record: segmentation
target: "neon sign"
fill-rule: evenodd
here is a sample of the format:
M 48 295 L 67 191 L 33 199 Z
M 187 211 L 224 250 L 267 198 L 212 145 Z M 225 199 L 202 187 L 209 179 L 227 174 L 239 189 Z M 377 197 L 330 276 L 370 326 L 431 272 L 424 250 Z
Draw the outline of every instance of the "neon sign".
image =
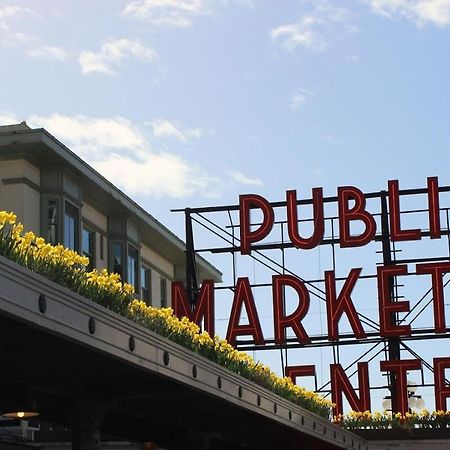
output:
M 444 276 L 450 273 L 450 253 L 445 257 L 421 257 L 402 262 L 392 258 L 392 245 L 425 239 L 440 240 L 450 235 L 448 220 L 448 209 L 440 204 L 441 196 L 450 191 L 450 187 L 439 187 L 438 177 L 428 177 L 425 189 L 400 191 L 398 180 L 388 181 L 387 191 L 365 194 L 354 186 L 338 187 L 336 197 L 324 197 L 322 187 L 313 188 L 311 199 L 298 200 L 296 190 L 288 190 L 284 201 L 272 203 L 260 195 L 252 194 L 240 195 L 238 206 L 186 209 L 187 224 L 188 256 L 188 261 L 195 261 L 191 224 L 191 215 L 222 211 L 238 213 L 239 245 L 207 249 L 211 251 L 237 253 L 245 257 L 269 249 L 295 248 L 299 252 L 308 252 L 322 245 L 331 244 L 344 248 L 363 247 L 374 241 L 381 242 L 384 259 L 373 275 L 377 288 L 378 330 L 375 338 L 384 342 L 389 350 L 389 359 L 380 362 L 379 370 L 388 373 L 393 409 L 404 414 L 408 411 L 407 373 L 424 368 L 422 358 L 401 358 L 400 345 L 404 338 L 424 338 L 433 334 L 445 337 L 448 331 L 445 314 Z M 232 305 L 227 330 L 227 340 L 234 345 L 239 345 L 239 338 L 246 338 L 247 348 L 265 348 L 269 343 L 278 348 L 294 344 L 300 347 L 311 345 L 311 337 L 303 323 L 307 319 L 311 302 L 311 284 L 305 281 L 300 273 L 274 273 L 270 279 L 274 339 L 268 340 L 262 327 L 249 276 L 239 276 L 233 287 Z M 371 338 L 365 328 L 362 315 L 354 301 L 355 290 L 362 276 L 363 267 L 352 267 L 337 284 L 336 270 L 325 270 L 320 281 L 323 285 L 326 307 L 327 334 L 322 338 L 333 345 L 340 343 L 339 324 L 345 316 L 352 331 L 350 338 L 360 343 Z M 215 331 L 215 286 L 213 281 L 205 281 L 199 289 L 195 282 L 186 287 L 180 282 L 173 282 L 172 303 L 176 315 L 188 317 L 203 326 L 212 335 Z M 354 388 L 342 365 L 336 361 L 330 367 L 330 390 L 336 413 L 342 413 L 344 395 L 352 409 L 361 411 L 370 410 L 371 403 L 368 362 L 357 362 L 358 389 Z M 411 325 L 400 319 L 400 314 L 407 315 L 412 309 L 409 301 L 400 299 L 394 292 L 395 288 L 404 277 L 420 277 L 427 280 L 432 297 L 433 325 L 424 333 L 416 334 Z M 450 368 L 450 357 L 434 357 L 430 366 L 434 374 L 434 386 L 436 409 L 447 409 L 446 402 L 450 395 L 450 387 L 445 376 L 445 370 Z M 424 227 L 405 227 L 402 221 L 401 196 L 426 196 L 426 207 L 408 212 L 428 216 Z M 315 366 L 310 364 L 284 366 L 284 373 L 294 379 L 315 374 Z M 287 230 L 288 239 L 280 243 L 267 242 L 274 227 L 278 223 Z M 296 307 L 288 314 L 284 299 L 287 291 L 296 298 Z M 334 221 L 338 223 L 338 235 L 326 236 L 327 221 Z M 308 204 L 312 211 L 311 218 L 299 218 L 299 208 Z M 299 230 L 299 222 L 308 220 L 312 228 L 306 237 Z M 367 199 L 380 200 L 380 208 L 375 213 L 368 208 Z M 326 213 L 325 204 L 333 205 L 338 213 L 330 218 Z M 247 317 L 246 323 L 240 323 L 243 311 Z M 258 221 L 252 220 L 252 213 L 257 213 Z M 447 215 L 446 227 L 440 222 Z M 195 273 L 187 273 L 190 281 Z

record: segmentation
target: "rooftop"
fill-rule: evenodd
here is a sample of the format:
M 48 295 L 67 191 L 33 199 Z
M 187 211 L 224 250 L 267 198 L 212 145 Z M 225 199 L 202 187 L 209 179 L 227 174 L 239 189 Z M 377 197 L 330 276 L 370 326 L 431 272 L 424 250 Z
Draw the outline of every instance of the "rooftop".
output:
M 95 207 L 107 214 L 113 211 L 120 211 L 127 215 L 131 214 L 133 218 L 139 225 L 144 239 L 151 242 L 154 249 L 165 256 L 174 265 L 183 266 L 185 262 L 185 243 L 177 236 L 139 205 L 89 165 L 81 158 L 43 128 L 32 129 L 24 121 L 19 124 L 0 126 L 0 159 L 14 159 L 18 157 L 28 160 L 40 168 L 49 164 L 60 164 L 68 169 L 82 182 L 84 190 Z M 218 282 L 222 280 L 222 273 L 204 258 L 196 256 L 199 278 L 204 279 L 212 279 Z

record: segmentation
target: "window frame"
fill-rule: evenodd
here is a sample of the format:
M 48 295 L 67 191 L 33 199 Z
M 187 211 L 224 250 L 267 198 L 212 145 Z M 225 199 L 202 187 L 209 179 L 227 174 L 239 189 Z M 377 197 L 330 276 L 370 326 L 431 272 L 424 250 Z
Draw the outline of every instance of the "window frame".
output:
M 67 200 L 64 200 L 63 225 L 63 239 L 64 247 L 69 248 L 79 253 L 80 245 L 80 208 L 76 206 L 71 202 Z M 73 246 L 71 246 L 71 242 L 68 241 L 69 237 L 67 232 L 66 219 L 68 218 L 73 220 Z M 69 226 L 69 232 L 72 231 Z M 74 213 L 73 215 L 70 213 Z
M 89 264 L 87 267 L 88 270 L 93 270 L 96 266 L 97 259 L 96 256 L 96 232 L 89 227 L 84 224 L 83 223 L 82 228 L 81 237 L 82 235 L 81 244 L 81 253 L 85 256 L 89 257 Z M 89 244 L 91 248 L 91 254 L 85 252 L 84 243 L 85 232 L 87 232 L 91 238 Z
M 128 243 L 127 248 L 127 277 L 126 282 L 134 286 L 136 294 L 139 291 L 139 250 L 134 246 Z M 132 261 L 134 261 L 134 267 L 130 267 L 132 266 Z M 131 279 L 134 278 L 134 280 Z
M 164 308 L 168 307 L 168 296 L 167 287 L 168 283 L 167 282 L 167 278 L 166 278 L 162 276 L 160 278 L 160 303 L 162 308 Z
M 140 290 L 141 298 L 147 305 L 152 306 L 152 270 L 147 263 L 141 263 L 140 268 Z M 144 287 L 144 280 L 145 282 L 146 287 Z M 147 294 L 145 296 L 144 290 Z
M 43 234 L 46 238 L 47 242 L 55 246 L 59 241 L 59 199 L 55 197 L 51 197 L 46 199 L 46 208 L 44 213 L 45 215 L 45 234 Z M 54 209 L 55 211 L 54 218 L 50 218 L 49 214 L 50 210 L 50 203 L 54 203 Z M 54 227 L 53 232 L 54 236 L 51 236 L 52 231 L 52 227 Z M 52 224 L 52 220 L 54 221 Z
M 124 262 L 124 245 L 122 241 L 113 241 L 111 245 L 112 250 L 111 254 L 112 268 L 112 272 L 115 273 L 119 274 L 122 281 L 124 278 L 124 267 L 125 269 Z M 116 256 L 116 249 L 119 248 L 121 253 L 120 258 L 122 259 L 121 260 L 120 264 L 116 264 L 115 260 Z M 120 265 L 120 270 L 117 270 L 116 267 L 119 267 Z

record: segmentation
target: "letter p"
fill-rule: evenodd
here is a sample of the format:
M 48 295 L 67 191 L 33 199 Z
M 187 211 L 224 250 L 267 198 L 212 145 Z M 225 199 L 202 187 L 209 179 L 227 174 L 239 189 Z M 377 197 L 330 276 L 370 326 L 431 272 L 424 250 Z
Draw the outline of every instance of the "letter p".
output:
M 241 254 L 250 254 L 251 250 L 251 244 L 259 241 L 265 238 L 269 234 L 272 229 L 274 220 L 274 213 L 272 207 L 268 201 L 261 196 L 254 194 L 247 194 L 245 195 L 240 195 L 239 200 L 240 224 L 240 228 Z M 261 209 L 263 216 L 262 224 L 256 229 L 252 231 L 251 229 L 250 216 L 250 209 L 257 208 Z

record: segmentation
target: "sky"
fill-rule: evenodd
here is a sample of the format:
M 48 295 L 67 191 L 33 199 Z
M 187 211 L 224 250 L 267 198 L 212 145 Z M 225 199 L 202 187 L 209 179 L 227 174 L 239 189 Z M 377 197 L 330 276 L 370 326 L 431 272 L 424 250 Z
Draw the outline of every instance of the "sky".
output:
M 57 0 L 0 0 L 0 124 L 26 121 L 32 127 L 44 127 L 183 239 L 184 216 L 169 211 L 174 208 L 237 204 L 239 193 L 257 193 L 272 201 L 283 201 L 287 189 L 297 189 L 299 196 L 310 197 L 311 188 L 323 186 L 325 195 L 334 195 L 338 186 L 353 185 L 366 192 L 386 189 L 388 179 L 399 179 L 401 188 L 425 188 L 427 176 L 439 176 L 440 185 L 449 184 L 450 144 L 450 0 L 119 0 Z M 229 268 L 220 266 L 220 260 L 207 256 L 227 275 Z

